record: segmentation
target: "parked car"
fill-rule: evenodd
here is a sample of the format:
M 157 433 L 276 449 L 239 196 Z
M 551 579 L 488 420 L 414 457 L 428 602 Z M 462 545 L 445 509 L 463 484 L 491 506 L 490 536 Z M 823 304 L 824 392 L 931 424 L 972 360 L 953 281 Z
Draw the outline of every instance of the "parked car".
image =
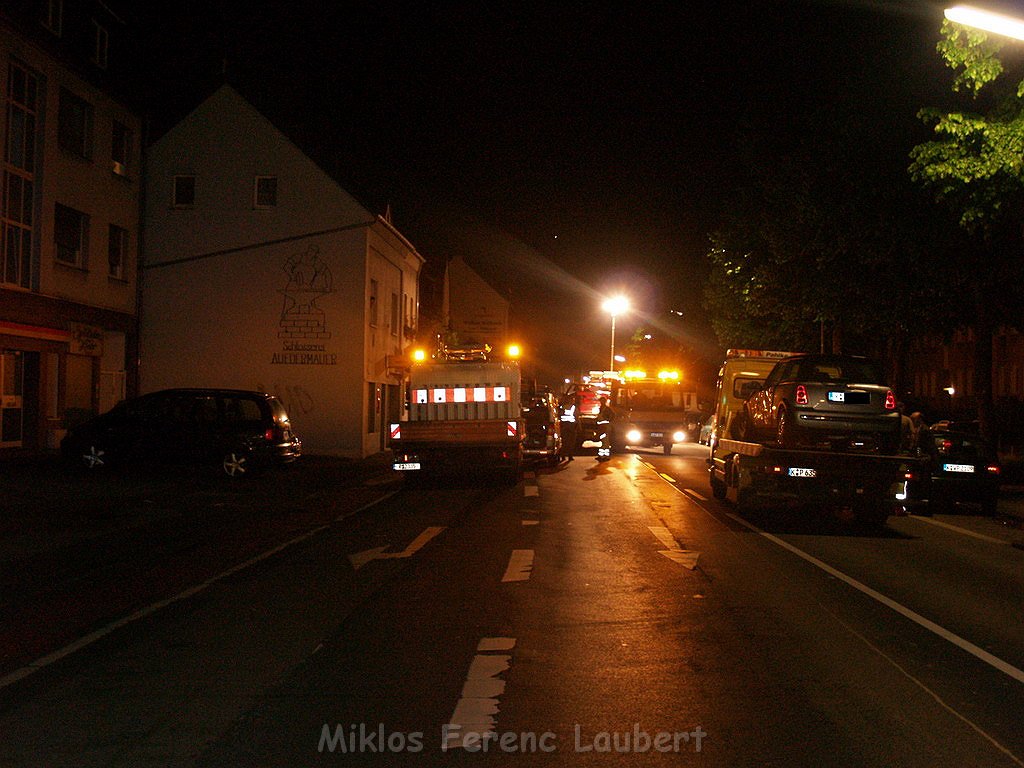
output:
M 523 405 L 523 414 L 525 422 L 525 431 L 523 447 L 524 457 L 530 459 L 540 459 L 551 465 L 557 464 L 561 459 L 563 452 L 563 445 L 561 433 L 561 415 L 559 407 L 553 396 L 548 393 L 528 399 Z
M 930 458 L 929 510 L 934 513 L 952 510 L 957 503 L 979 506 L 983 514 L 993 515 L 996 511 L 999 493 L 1001 468 L 996 451 L 976 434 L 933 427 L 925 439 L 924 449 Z
M 808 354 L 784 358 L 773 367 L 761 388 L 745 402 L 748 435 L 760 440 L 772 440 L 780 447 L 826 447 L 837 450 L 854 449 L 872 449 L 894 454 L 899 448 L 901 433 L 901 418 L 892 388 L 887 384 L 879 366 L 867 358 L 857 356 Z
M 207 464 L 219 466 L 226 475 L 237 477 L 267 465 L 289 463 L 301 456 L 301 441 L 294 433 L 284 406 L 272 395 L 253 391 L 222 389 L 168 389 L 125 400 L 106 413 L 69 430 L 60 445 L 64 459 L 90 471 L 98 471 L 117 464 L 136 462 Z

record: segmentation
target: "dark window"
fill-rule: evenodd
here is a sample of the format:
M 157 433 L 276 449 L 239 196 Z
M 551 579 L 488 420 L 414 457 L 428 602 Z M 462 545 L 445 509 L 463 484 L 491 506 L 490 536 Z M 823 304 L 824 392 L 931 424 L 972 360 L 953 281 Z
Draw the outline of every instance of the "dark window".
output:
M 399 298 L 396 293 L 392 293 L 391 298 L 391 335 L 395 336 L 399 335 L 400 311 Z
M 370 283 L 369 308 L 369 324 L 375 327 L 378 323 L 378 281 L 371 278 Z
M 269 208 L 277 205 L 277 177 L 269 176 L 258 176 L 255 178 L 254 191 L 254 207 L 259 208 Z
M 84 269 L 87 268 L 87 241 L 89 217 L 85 214 L 57 203 L 55 209 L 54 229 L 55 257 L 59 262 Z
M 173 188 L 173 205 L 177 208 L 189 208 L 194 206 L 196 193 L 196 180 L 195 176 L 187 175 L 178 175 L 174 177 Z
M 109 35 L 107 29 L 93 18 L 94 39 L 93 62 L 102 69 L 106 69 L 108 64 Z
M 124 229 L 115 225 L 109 225 L 108 252 L 108 274 L 111 278 L 124 279 L 125 275 L 125 262 L 128 246 L 128 232 Z
M 77 156 L 88 159 L 92 154 L 93 106 L 66 89 L 61 87 L 58 114 L 58 144 L 64 150 Z
M 131 162 L 133 147 L 133 132 L 127 126 L 114 119 L 111 137 L 111 156 L 113 172 L 119 175 L 127 175 Z

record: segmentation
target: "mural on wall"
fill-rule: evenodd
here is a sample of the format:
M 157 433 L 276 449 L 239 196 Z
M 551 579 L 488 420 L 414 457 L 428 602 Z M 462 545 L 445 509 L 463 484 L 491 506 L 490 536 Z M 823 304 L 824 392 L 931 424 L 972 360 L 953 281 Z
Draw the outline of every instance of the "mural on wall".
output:
M 337 365 L 337 355 L 328 352 L 323 341 L 332 338 L 332 333 L 328 329 L 326 312 L 316 304 L 325 296 L 335 292 L 331 270 L 325 261 L 320 258 L 318 246 L 310 246 L 305 252 L 289 256 L 282 267 L 288 278 L 285 287 L 279 291 L 284 297 L 279 323 L 278 338 L 283 340 L 283 351 L 273 353 L 271 363 L 295 365 Z

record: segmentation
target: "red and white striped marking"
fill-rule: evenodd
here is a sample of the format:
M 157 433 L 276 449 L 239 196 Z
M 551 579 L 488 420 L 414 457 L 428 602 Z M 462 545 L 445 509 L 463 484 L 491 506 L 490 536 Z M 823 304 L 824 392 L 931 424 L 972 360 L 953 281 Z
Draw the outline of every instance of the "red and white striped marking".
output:
M 475 402 L 508 402 L 508 387 L 465 387 L 443 388 L 418 389 L 414 391 L 414 404 L 422 404 L 433 403 L 437 404 Z

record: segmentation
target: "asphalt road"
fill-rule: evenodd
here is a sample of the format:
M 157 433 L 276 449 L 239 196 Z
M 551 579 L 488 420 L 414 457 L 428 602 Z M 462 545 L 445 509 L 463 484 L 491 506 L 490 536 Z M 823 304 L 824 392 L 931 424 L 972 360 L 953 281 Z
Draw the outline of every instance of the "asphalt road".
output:
M 600 465 L 590 455 L 526 478 L 519 486 L 450 483 L 378 494 L 355 514 L 339 509 L 327 490 L 304 502 L 310 525 L 266 544 L 267 556 L 232 557 L 193 594 L 180 594 L 0 689 L 0 766 L 247 766 L 505 764 L 583 765 L 1024 766 L 1024 639 L 1024 552 L 1009 545 L 1020 534 L 973 515 L 891 519 L 883 530 L 862 529 L 824 515 L 741 518 L 707 492 L 702 447 L 678 445 L 674 455 L 630 454 Z M 330 515 L 316 516 L 316 503 L 331 504 Z

